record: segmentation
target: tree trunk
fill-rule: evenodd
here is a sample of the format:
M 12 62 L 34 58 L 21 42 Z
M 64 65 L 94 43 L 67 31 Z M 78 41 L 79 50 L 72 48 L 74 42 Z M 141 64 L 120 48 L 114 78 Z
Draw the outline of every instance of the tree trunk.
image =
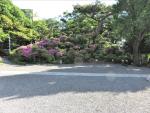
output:
M 140 42 L 136 40 L 135 41 L 133 45 L 133 61 L 134 65 L 139 66 L 141 65 L 140 56 L 140 51 L 139 50 Z
M 98 36 L 98 35 L 103 33 L 103 28 L 104 20 L 108 17 L 112 15 L 112 13 L 110 12 L 107 14 L 99 20 L 98 25 L 93 34 L 92 38 L 93 40 L 94 45 L 96 41 L 96 39 Z
M 142 41 L 143 40 L 145 31 L 142 32 L 140 32 L 137 38 L 135 38 L 133 45 L 133 61 L 134 65 L 139 66 L 141 65 L 141 57 L 140 59 L 141 55 L 139 48 Z

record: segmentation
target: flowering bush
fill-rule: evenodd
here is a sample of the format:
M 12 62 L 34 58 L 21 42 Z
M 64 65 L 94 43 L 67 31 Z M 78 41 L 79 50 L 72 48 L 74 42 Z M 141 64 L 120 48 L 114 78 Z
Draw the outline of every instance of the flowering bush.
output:
M 53 40 L 52 38 L 52 43 L 57 46 L 60 42 L 60 39 L 58 38 L 54 38 Z
M 55 49 L 51 49 L 47 51 L 49 52 L 48 53 L 53 56 L 55 56 L 58 51 L 59 53 L 59 50 Z
M 66 36 L 60 36 L 59 38 L 61 42 L 65 42 L 67 38 Z
M 20 50 L 22 55 L 27 58 L 29 58 L 31 56 L 32 52 L 32 47 L 30 46 L 23 46 L 19 47 Z
M 55 38 L 50 40 L 46 39 L 39 41 L 35 42 L 34 44 L 30 44 L 25 46 L 21 46 L 18 48 L 14 50 L 12 54 L 13 58 L 17 60 L 17 59 L 23 62 L 34 63 L 34 62 L 36 63 L 40 62 L 38 63 L 52 63 L 56 61 L 57 60 L 61 59 L 62 55 L 63 57 L 63 52 L 59 50 L 61 49 L 56 46 L 60 43 L 60 39 L 59 38 Z
M 12 58 L 16 60 L 23 61 L 21 62 L 36 63 L 58 63 L 61 61 L 64 63 L 75 63 L 88 62 L 90 58 L 96 58 L 95 55 L 96 52 L 97 54 L 97 45 L 93 44 L 85 45 L 80 45 L 79 43 L 75 44 L 74 42 L 67 37 L 62 35 L 62 36 L 55 38 L 49 39 L 45 39 L 38 41 L 37 41 L 33 44 L 25 45 L 27 46 L 22 46 L 14 50 L 12 54 Z
M 42 48 L 43 47 L 47 46 L 49 41 L 50 40 L 44 39 L 46 40 L 42 40 L 40 41 L 35 43 L 37 46 Z

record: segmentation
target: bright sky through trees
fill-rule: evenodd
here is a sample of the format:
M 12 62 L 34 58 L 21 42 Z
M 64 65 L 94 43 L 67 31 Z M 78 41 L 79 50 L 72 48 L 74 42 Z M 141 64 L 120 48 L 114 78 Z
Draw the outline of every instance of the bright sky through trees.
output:
M 24 9 L 33 9 L 34 13 L 39 17 L 37 18 L 54 18 L 59 16 L 63 14 L 63 12 L 67 11 L 69 12 L 73 10 L 73 5 L 80 4 L 82 5 L 92 3 L 96 1 L 97 0 L 12 0 L 14 4 L 18 6 L 19 8 Z M 101 0 L 101 2 L 105 3 L 107 5 L 111 5 L 115 3 L 117 1 L 113 0 Z

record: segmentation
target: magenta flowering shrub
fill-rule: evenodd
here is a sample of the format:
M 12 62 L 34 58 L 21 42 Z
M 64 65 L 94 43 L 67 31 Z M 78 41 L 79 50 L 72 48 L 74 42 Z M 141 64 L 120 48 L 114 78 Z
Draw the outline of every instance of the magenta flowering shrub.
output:
M 59 38 L 61 42 L 65 42 L 67 38 L 66 36 L 60 36 Z
M 42 48 L 48 45 L 49 44 L 49 40 L 45 39 L 46 40 L 42 40 L 35 43 L 36 46 L 37 44 L 37 46 Z
M 48 50 L 48 52 L 49 54 L 54 56 L 57 57 L 62 57 L 63 56 L 63 52 L 59 51 L 61 50 L 55 49 L 52 49 Z
M 52 41 L 53 44 L 57 46 L 59 43 L 60 45 L 60 39 L 58 38 L 53 38 Z
M 48 63 L 52 63 L 60 60 L 64 54 L 61 49 L 61 48 L 58 47 L 59 43 L 60 45 L 60 39 L 58 38 L 54 38 L 52 39 L 46 39 L 39 41 L 38 41 L 33 44 L 31 44 L 24 46 L 18 47 L 20 48 L 15 49 L 12 55 L 14 58 L 12 59 L 17 59 L 21 61 L 30 63 L 34 62 L 36 63 L 40 62 L 39 63 L 43 62 Z
M 64 63 L 72 63 L 86 61 L 87 63 L 91 57 L 94 58 L 96 57 L 94 56 L 98 48 L 96 44 L 82 45 L 78 44 L 80 43 L 75 43 L 67 37 L 62 35 L 62 36 L 55 38 L 49 39 L 45 39 L 38 41 L 35 42 L 35 43 L 24 46 L 17 48 L 13 54 L 14 58 L 15 58 L 18 60 L 30 63 L 34 62 L 35 63 L 39 63 L 43 62 L 48 63 L 55 63 L 61 61 Z
M 64 53 L 60 51 L 56 53 L 56 57 L 61 57 L 65 54 Z
M 58 51 L 59 53 L 59 50 L 55 49 L 51 49 L 47 51 L 49 52 L 48 53 L 51 55 L 55 56 Z
M 22 55 L 27 58 L 29 58 L 31 56 L 32 52 L 32 46 L 30 45 L 26 46 L 23 46 L 19 47 L 20 51 L 21 51 L 21 55 Z

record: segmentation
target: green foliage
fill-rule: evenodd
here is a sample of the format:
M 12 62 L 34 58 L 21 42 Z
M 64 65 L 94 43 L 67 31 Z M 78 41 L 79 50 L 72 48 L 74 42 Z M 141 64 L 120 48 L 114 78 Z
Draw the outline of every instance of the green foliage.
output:
M 126 39 L 126 41 L 131 40 L 133 41 L 132 46 L 132 51 L 134 63 L 136 65 L 140 65 L 141 63 L 140 56 L 141 58 L 140 44 L 141 46 L 142 42 L 147 36 L 150 31 L 150 11 L 150 1 L 148 0 L 118 0 L 118 4 L 115 5 L 115 10 L 117 13 L 116 19 L 114 23 L 115 23 L 116 29 L 115 31 L 121 39 L 122 38 Z
M 2 48 L 4 49 L 8 49 L 8 36 L 10 36 L 12 41 L 12 48 L 15 48 L 24 44 L 28 43 L 39 36 L 38 32 L 32 29 L 32 22 L 31 18 L 27 17 L 25 13 L 20 9 L 14 5 L 12 3 L 10 0 L 1 0 L 0 3 L 0 35 L 0 42 L 1 42 L 3 46 Z
M 19 64 L 34 63 L 53 63 L 54 59 L 55 59 L 54 56 L 49 55 L 47 50 L 43 48 L 39 48 L 35 46 L 35 47 L 32 48 L 32 53 L 29 58 L 27 58 L 23 56 L 22 55 L 21 51 L 22 50 L 18 49 L 13 50 L 10 56 L 11 60 L 15 63 Z
M 4 33 L 3 29 L 1 27 L 0 29 L 0 42 L 2 42 L 7 38 L 8 34 Z
M 34 47 L 32 50 L 33 52 L 31 58 L 32 61 L 34 61 L 34 63 L 40 62 L 41 63 L 52 63 L 54 60 L 55 59 L 54 56 L 49 55 L 47 50 L 43 48 Z
M 47 19 L 46 22 L 47 26 L 49 30 L 50 37 L 56 37 L 60 35 L 61 34 L 60 23 L 60 22 L 54 19 Z
M 0 50 L 8 49 L 8 36 L 12 37 L 11 38 L 11 45 L 13 49 L 15 49 L 11 55 L 15 62 L 22 64 L 26 63 L 59 63 L 60 59 L 64 63 L 71 63 L 92 62 L 99 61 L 103 60 L 116 63 L 121 63 L 130 64 L 133 62 L 139 64 L 141 61 L 140 57 L 142 57 L 141 53 L 149 59 L 149 55 L 147 56 L 148 53 L 150 53 L 150 10 L 150 0 L 118 0 L 117 4 L 111 6 L 107 6 L 99 2 L 93 4 L 83 5 L 76 5 L 71 13 L 65 12 L 60 21 L 53 19 L 41 20 L 33 21 L 33 11 L 29 9 L 24 9 L 22 10 L 17 7 L 9 0 L 1 0 L 0 3 Z M 32 55 L 28 58 L 23 57 L 21 52 L 17 47 L 24 45 L 28 45 L 33 42 L 35 46 L 32 49 Z M 58 53 L 64 52 L 63 57 L 55 55 L 51 55 L 47 52 L 57 52 L 57 50 L 61 50 Z M 41 47 L 37 47 L 36 43 L 48 44 Z M 42 39 L 49 39 L 48 42 L 42 42 Z
M 68 64 L 76 62 L 75 61 L 75 50 L 73 49 L 69 49 L 71 50 L 67 51 L 65 55 L 64 55 L 62 59 L 63 63 Z
M 0 15 L 0 23 L 4 30 L 6 30 L 13 29 L 13 24 L 12 20 L 8 17 L 4 15 Z

